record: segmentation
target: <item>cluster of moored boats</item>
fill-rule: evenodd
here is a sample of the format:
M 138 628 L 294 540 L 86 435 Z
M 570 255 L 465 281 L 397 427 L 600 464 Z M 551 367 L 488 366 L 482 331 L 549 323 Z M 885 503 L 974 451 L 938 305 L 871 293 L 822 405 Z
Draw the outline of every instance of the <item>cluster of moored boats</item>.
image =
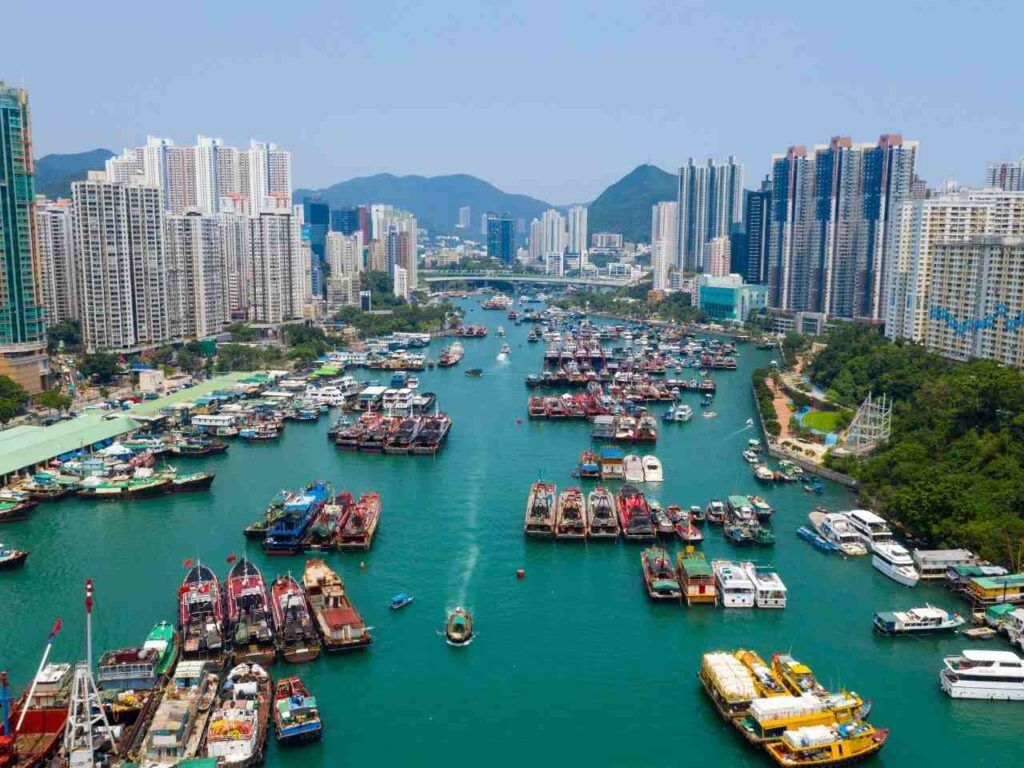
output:
M 687 606 L 705 604 L 731 608 L 750 608 L 781 609 L 786 607 L 788 596 L 787 588 L 777 573 L 769 567 L 750 562 L 738 562 L 722 559 L 713 560 L 709 565 L 702 553 L 690 546 L 673 557 L 662 547 L 645 548 L 641 553 L 641 571 L 646 592 L 651 600 L 686 602 Z
M 788 654 L 774 654 L 768 664 L 753 650 L 741 649 L 734 651 L 716 651 L 703 654 L 698 679 L 718 713 L 751 745 L 764 750 L 779 766 L 833 766 L 850 764 L 877 753 L 886 744 L 888 729 L 874 727 L 867 719 L 871 704 L 852 691 L 829 691 L 820 684 L 809 667 Z
M 434 455 L 445 446 L 452 426 L 452 418 L 445 413 L 392 415 L 376 412 L 366 412 L 354 421 L 343 421 L 335 425 L 329 435 L 339 449 L 376 453 L 427 455 Z

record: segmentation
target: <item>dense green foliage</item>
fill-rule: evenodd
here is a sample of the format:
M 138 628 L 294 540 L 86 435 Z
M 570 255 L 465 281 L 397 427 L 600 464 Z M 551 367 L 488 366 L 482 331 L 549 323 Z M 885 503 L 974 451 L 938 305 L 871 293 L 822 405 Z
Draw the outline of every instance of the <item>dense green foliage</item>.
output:
M 70 410 L 74 400 L 69 396 L 56 389 L 51 389 L 41 392 L 33 397 L 34 404 L 40 407 L 56 410 L 63 413 Z
M 381 314 L 365 313 L 354 307 L 346 307 L 336 316 L 340 321 L 357 329 L 360 337 L 369 337 L 398 332 L 429 332 L 443 329 L 450 306 L 445 304 L 437 305 L 411 305 L 403 303 L 392 309 L 389 314 Z
M 37 159 L 34 166 L 35 176 L 35 192 L 52 199 L 71 196 L 71 181 L 86 179 L 88 170 L 102 170 L 107 159 L 114 156 L 114 152 L 104 149 L 95 149 L 89 151 L 66 154 L 49 154 Z
M 81 323 L 76 320 L 62 322 L 47 329 L 48 350 L 52 353 L 62 349 L 66 351 L 75 351 L 81 347 L 82 338 Z M 60 346 L 63 341 L 63 347 Z
M 831 459 L 830 464 L 861 479 L 864 499 L 882 514 L 891 517 L 915 535 L 936 546 L 964 546 L 1009 566 L 1019 567 L 1020 550 L 1024 539 L 1024 374 L 989 361 L 953 363 L 911 345 L 890 343 L 872 329 L 851 326 L 837 330 L 828 338 L 829 348 L 817 356 L 810 369 L 814 382 L 853 403 L 870 391 L 894 397 L 893 433 L 890 440 L 863 463 L 850 459 Z
M 766 383 L 769 376 L 773 375 L 773 371 L 767 367 L 755 369 L 752 375 L 752 382 L 755 394 L 764 422 L 765 431 L 772 436 L 778 436 L 781 432 L 781 426 L 774 405 L 774 398 L 772 392 Z
M 657 202 L 675 200 L 677 196 L 677 181 L 676 176 L 653 165 L 645 164 L 638 167 L 603 191 L 588 207 L 588 228 L 591 233 L 605 231 L 622 233 L 626 242 L 648 242 L 650 238 L 652 206 Z
M 680 293 L 669 294 L 657 304 L 647 303 L 647 294 L 652 289 L 649 281 L 630 287 L 616 288 L 609 291 L 582 291 L 569 293 L 553 302 L 557 306 L 568 309 L 581 309 L 591 312 L 644 321 L 653 320 L 676 323 L 702 321 L 705 317 L 701 311 L 691 306 L 687 295 Z
M 236 322 L 229 325 L 225 330 L 232 335 L 232 341 L 242 343 L 254 341 L 257 337 L 257 331 L 244 323 Z
M 99 352 L 92 354 L 88 354 L 83 357 L 79 367 L 80 374 L 88 378 L 94 379 L 101 384 L 108 384 L 119 374 L 118 358 L 112 354 Z
M 0 423 L 5 424 L 13 418 L 23 413 L 29 400 L 29 395 L 19 384 L 9 377 L 0 375 Z
M 216 371 L 220 372 L 239 371 L 252 371 L 280 367 L 284 359 L 284 353 L 278 346 L 261 346 L 229 343 L 218 346 L 216 361 L 214 365 Z

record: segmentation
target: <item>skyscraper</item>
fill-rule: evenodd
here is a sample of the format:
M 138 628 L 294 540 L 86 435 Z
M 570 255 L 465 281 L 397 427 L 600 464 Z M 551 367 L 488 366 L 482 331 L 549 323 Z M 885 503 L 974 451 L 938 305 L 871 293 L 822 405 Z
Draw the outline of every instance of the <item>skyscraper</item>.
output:
M 555 208 L 545 210 L 541 217 L 541 252 L 543 256 L 562 256 L 566 250 L 568 240 L 565 217 Z
M 330 210 L 330 231 L 347 235 L 351 235 L 357 231 L 361 231 L 360 224 L 359 209 L 355 207 L 347 207 L 343 208 Z
M 32 393 L 45 387 L 48 368 L 46 353 L 46 320 L 41 287 L 38 282 L 39 260 L 36 226 L 32 135 L 27 91 L 7 85 L 0 80 L 0 266 L 0 374 L 8 375 Z
M 515 220 L 508 214 L 487 213 L 486 219 L 487 257 L 498 259 L 505 264 L 512 264 L 515 257 Z
M 730 241 L 728 237 L 720 236 L 710 240 L 705 247 L 708 255 L 706 272 L 713 277 L 723 277 L 731 273 Z
M 328 233 L 326 247 L 326 259 L 332 276 L 345 274 L 350 275 L 362 271 L 362 255 L 363 245 L 361 232 L 357 231 L 355 233 L 347 235 L 336 232 Z
M 667 290 L 669 270 L 676 267 L 676 260 L 678 252 L 678 204 L 674 201 L 663 201 L 652 205 L 651 250 L 653 278 L 653 289 L 658 290 Z
M 313 263 L 311 267 L 315 284 L 317 280 L 317 276 L 321 274 L 323 265 L 326 259 L 326 242 L 327 234 L 330 228 L 330 209 L 326 202 L 306 199 L 304 203 L 304 210 L 303 221 L 305 230 L 308 234 Z M 322 293 L 320 285 L 314 284 L 313 293 L 317 295 Z
M 165 217 L 165 238 L 168 291 L 168 310 L 171 324 L 170 333 L 173 338 L 203 338 L 219 333 L 227 324 L 229 317 L 229 304 L 226 256 L 222 243 L 220 223 L 216 217 L 194 210 L 180 216 L 170 215 Z
M 567 249 L 569 254 L 582 258 L 586 254 L 588 238 L 587 232 L 588 228 L 587 222 L 588 214 L 586 206 L 580 205 L 573 205 L 568 209 L 567 216 Z
M 48 325 L 53 326 L 69 320 L 77 320 L 79 311 L 77 274 L 74 253 L 71 202 L 65 199 L 53 201 L 37 195 L 35 207 L 38 239 L 42 295 Z
M 733 270 L 741 274 L 747 284 L 767 284 L 768 221 L 770 213 L 771 191 L 770 177 L 766 177 L 759 190 L 747 192 L 745 203 L 745 234 L 742 240 L 743 253 L 732 252 Z
M 310 267 L 302 253 L 300 227 L 297 214 L 289 210 L 269 210 L 249 219 L 249 265 L 246 270 L 251 276 L 249 319 L 260 323 L 277 323 L 301 316 L 310 291 Z
M 470 227 L 471 217 L 471 210 L 470 206 L 460 206 L 458 213 L 458 228 L 463 229 L 467 229 Z
M 986 172 L 986 186 L 1006 191 L 1024 191 L 1024 156 L 1020 160 L 1013 162 L 994 162 L 988 164 Z
M 698 166 L 692 157 L 678 172 L 678 248 L 677 267 L 687 271 L 703 271 L 707 265 L 706 243 L 713 238 L 729 235 L 742 221 L 742 200 L 743 166 L 731 155 L 725 163 L 718 163 L 710 159 L 705 166 Z
M 817 146 L 809 154 L 804 147 L 791 147 L 786 154 L 773 156 L 768 246 L 768 275 L 771 307 L 785 310 L 821 312 L 832 317 L 880 321 L 884 312 L 886 257 L 891 215 L 910 194 L 918 143 L 904 141 L 900 135 L 883 135 L 876 144 L 855 144 L 847 137 L 834 137 L 828 146 Z

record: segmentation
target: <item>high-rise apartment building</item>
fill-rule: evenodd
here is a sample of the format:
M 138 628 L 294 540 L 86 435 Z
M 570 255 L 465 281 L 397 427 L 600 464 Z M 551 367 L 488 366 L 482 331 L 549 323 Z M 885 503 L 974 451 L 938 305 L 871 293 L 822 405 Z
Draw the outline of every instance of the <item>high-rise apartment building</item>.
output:
M 1020 160 L 1013 162 L 997 162 L 989 163 L 986 170 L 986 186 L 1006 191 L 1024 191 L 1024 156 Z
M 819 312 L 832 317 L 878 321 L 884 316 L 886 257 L 891 218 L 904 200 L 909 199 L 918 143 L 905 141 L 898 135 L 883 135 L 876 144 L 855 144 L 847 137 L 834 137 L 827 146 L 816 146 L 810 153 L 803 147 L 792 147 L 784 154 L 772 158 L 772 182 L 768 242 L 768 277 L 771 307 L 784 310 Z
M 587 222 L 588 214 L 587 207 L 582 205 L 572 205 L 567 211 L 567 252 L 571 255 L 581 257 L 581 263 L 587 252 L 588 232 L 588 226 Z
M 251 289 L 253 281 L 251 257 L 250 226 L 248 218 L 242 215 L 231 213 L 223 213 L 217 216 L 220 229 L 221 247 L 223 251 L 226 274 L 227 311 L 231 320 L 248 321 L 251 302 Z
M 249 265 L 247 270 L 251 275 L 249 319 L 259 323 L 276 323 L 300 317 L 310 298 L 310 265 L 302 252 L 300 216 L 300 209 L 294 210 L 268 210 L 248 219 L 249 229 Z
M 165 217 L 165 245 L 167 269 L 167 289 L 170 332 L 173 338 L 202 338 L 218 334 L 228 324 L 229 316 L 230 290 L 227 275 L 227 255 L 223 247 L 221 224 L 217 217 L 192 210 L 180 216 L 170 215 Z
M 394 268 L 398 266 L 403 267 L 410 292 L 415 289 L 418 283 L 418 224 L 414 216 L 409 212 L 397 210 L 387 205 L 378 223 L 380 235 L 378 239 L 384 244 L 385 250 L 387 271 L 394 281 Z
M 530 261 L 534 263 L 541 262 L 543 255 L 543 224 L 541 220 L 536 218 L 530 221 L 528 236 L 528 256 Z
M 706 165 L 698 166 L 692 157 L 678 172 L 677 214 L 678 218 L 677 267 L 687 271 L 705 271 L 707 263 L 706 243 L 712 239 L 728 235 L 742 223 L 743 181 L 743 166 L 737 162 L 735 157 L 730 157 L 722 164 L 709 159 Z
M 744 221 L 745 229 L 744 236 L 741 241 L 742 253 L 732 252 L 733 270 L 741 274 L 746 284 L 767 284 L 767 262 L 769 222 L 771 195 L 771 181 L 767 177 L 759 190 L 748 192 L 746 196 Z
M 506 264 L 513 264 L 515 257 L 515 220 L 508 214 L 487 213 L 485 219 L 488 257 L 497 259 Z
M 720 236 L 710 240 L 705 247 L 708 255 L 706 272 L 713 277 L 723 277 L 731 273 L 731 262 L 730 239 L 724 236 Z
M 51 326 L 79 318 L 79 312 L 77 271 L 74 254 L 71 201 L 66 199 L 52 201 L 37 195 L 35 209 L 40 268 L 40 280 L 47 325 Z
M 396 265 L 393 270 L 393 295 L 408 301 L 411 291 L 408 272 L 402 266 Z
M 109 182 L 103 172 L 90 172 L 88 180 L 72 182 L 74 248 L 80 287 L 80 311 L 85 348 L 91 351 L 102 349 L 128 350 L 169 340 L 172 336 L 167 287 L 167 266 L 164 235 L 164 214 L 161 189 L 138 178 L 131 183 Z
M 45 386 L 48 373 L 46 350 L 46 317 L 39 277 L 40 265 L 36 230 L 33 151 L 28 92 L 0 82 L 0 374 L 9 376 L 31 392 L 38 392 Z
M 471 210 L 470 206 L 460 206 L 458 213 L 458 223 L 457 227 L 460 229 L 467 229 L 470 227 L 471 219 Z
M 358 274 L 362 269 L 362 254 L 363 248 L 362 233 L 357 231 L 352 234 L 346 235 L 339 232 L 332 232 L 327 235 L 326 244 L 326 259 L 331 275 L 345 275 Z
M 676 265 L 678 250 L 678 204 L 674 201 L 663 201 L 652 205 L 651 245 L 653 284 L 654 290 L 666 290 L 668 286 L 669 273 Z

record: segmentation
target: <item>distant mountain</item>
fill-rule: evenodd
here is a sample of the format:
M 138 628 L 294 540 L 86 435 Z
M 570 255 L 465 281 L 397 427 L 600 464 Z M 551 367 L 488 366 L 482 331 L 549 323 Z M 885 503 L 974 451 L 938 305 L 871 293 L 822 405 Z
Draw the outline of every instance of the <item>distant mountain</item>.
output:
M 624 240 L 631 242 L 645 242 L 650 240 L 651 220 L 651 208 L 656 202 L 677 199 L 677 185 L 676 176 L 653 165 L 645 164 L 639 166 L 624 177 L 604 190 L 601 195 L 588 206 L 588 229 L 590 233 L 606 231 L 623 233 Z
M 324 200 L 333 208 L 372 203 L 390 204 L 413 213 L 424 226 L 434 232 L 455 232 L 458 221 L 458 211 L 461 206 L 469 206 L 471 210 L 470 231 L 478 233 L 482 214 L 491 211 L 510 214 L 527 222 L 552 206 L 548 203 L 528 196 L 507 193 L 478 178 L 464 174 L 427 177 L 411 175 L 399 176 L 387 173 L 351 179 L 320 190 L 298 189 L 293 195 L 297 203 L 309 197 Z
M 35 160 L 35 186 L 37 194 L 43 194 L 50 198 L 69 197 L 71 181 L 85 179 L 88 170 L 102 170 L 105 166 L 105 161 L 115 154 L 107 149 L 95 149 L 90 151 L 70 154 L 50 154 Z

